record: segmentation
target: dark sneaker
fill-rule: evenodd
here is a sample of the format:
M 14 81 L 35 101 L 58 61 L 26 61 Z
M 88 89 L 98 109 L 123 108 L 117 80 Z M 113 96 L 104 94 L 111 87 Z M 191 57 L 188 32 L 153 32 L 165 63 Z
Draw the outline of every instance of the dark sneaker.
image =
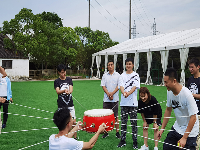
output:
M 133 142 L 133 149 L 138 149 L 138 147 L 137 142 Z
M 119 140 L 121 137 L 118 131 L 116 134 L 116 136 Z
M 138 146 L 137 145 L 133 145 L 133 149 L 138 149 Z
M 2 127 L 3 130 L 6 126 L 6 124 L 3 124 Z
M 117 147 L 121 147 L 126 146 L 126 142 L 121 140 Z
M 105 138 L 109 136 L 108 133 L 103 133 L 105 134 L 101 137 L 104 138 Z

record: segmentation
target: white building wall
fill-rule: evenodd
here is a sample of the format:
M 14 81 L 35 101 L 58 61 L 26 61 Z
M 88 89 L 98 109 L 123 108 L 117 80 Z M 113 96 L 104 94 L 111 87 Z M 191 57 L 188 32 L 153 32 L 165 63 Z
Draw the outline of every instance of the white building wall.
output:
M 8 76 L 9 76 L 11 80 L 18 80 L 20 78 L 29 78 L 29 60 L 27 59 L 0 59 L 0 66 L 2 66 L 2 60 L 12 60 L 12 69 L 6 69 L 6 72 Z

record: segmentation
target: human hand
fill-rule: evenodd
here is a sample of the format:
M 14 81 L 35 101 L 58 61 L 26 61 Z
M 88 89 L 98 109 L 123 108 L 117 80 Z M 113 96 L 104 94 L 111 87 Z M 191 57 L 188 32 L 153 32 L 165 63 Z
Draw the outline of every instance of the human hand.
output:
M 154 130 L 158 131 L 159 127 L 156 122 L 155 124 L 154 122 L 153 127 L 154 128 L 156 128 Z
M 124 96 L 126 99 L 129 95 L 129 92 L 124 92 Z
M 146 121 L 144 121 L 143 125 L 143 129 L 146 130 L 148 130 L 148 125 Z
M 78 128 L 78 130 L 82 130 L 83 128 L 83 123 L 80 121 L 78 121 L 76 125 Z
M 110 100 L 113 100 L 113 94 L 114 93 L 110 92 L 108 97 L 109 97 Z
M 0 96 L 0 101 L 1 103 L 5 103 L 6 99 L 1 97 Z
M 105 123 L 102 123 L 99 127 L 97 132 L 100 133 L 106 132 L 105 131 L 105 130 L 107 127 Z
M 65 89 L 65 92 L 68 96 L 70 94 L 68 89 Z
M 159 141 L 161 138 L 162 134 L 164 131 L 165 130 L 160 130 L 157 135 Z
M 10 102 L 13 103 L 12 97 L 11 99 L 10 97 Z
M 183 149 L 185 147 L 187 139 L 183 137 L 178 141 L 177 145 L 181 148 L 178 149 Z

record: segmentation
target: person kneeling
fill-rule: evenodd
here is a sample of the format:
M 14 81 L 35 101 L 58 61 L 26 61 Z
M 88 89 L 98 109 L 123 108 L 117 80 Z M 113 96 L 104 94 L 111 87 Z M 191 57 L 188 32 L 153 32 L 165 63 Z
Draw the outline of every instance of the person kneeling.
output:
M 56 111 L 54 114 L 53 120 L 55 124 L 58 128 L 59 129 L 59 133 L 57 134 L 52 134 L 49 138 L 49 150 L 55 150 L 74 149 L 78 150 L 85 149 L 92 149 L 92 148 L 95 144 L 100 134 L 104 132 L 106 127 L 106 125 L 104 124 L 100 125 L 98 130 L 96 134 L 91 138 L 89 142 L 78 141 L 73 138 L 72 138 L 75 133 L 83 128 L 82 126 L 82 122 L 80 121 L 79 120 L 75 127 L 71 130 L 73 124 L 73 120 L 69 110 L 68 108 L 63 108 L 58 111 Z

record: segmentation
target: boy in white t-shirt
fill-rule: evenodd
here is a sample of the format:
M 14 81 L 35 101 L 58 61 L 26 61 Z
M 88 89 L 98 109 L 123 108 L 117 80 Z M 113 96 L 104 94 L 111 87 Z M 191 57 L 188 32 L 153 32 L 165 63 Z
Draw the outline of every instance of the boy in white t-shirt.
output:
M 49 150 L 77 150 L 92 149 L 92 148 L 95 144 L 100 134 L 101 133 L 105 131 L 106 125 L 104 124 L 100 125 L 98 130 L 96 134 L 91 138 L 89 142 L 78 141 L 73 138 L 72 138 L 77 131 L 82 129 L 82 122 L 79 121 L 73 129 L 71 130 L 73 124 L 73 120 L 69 109 L 65 107 L 64 107 L 55 112 L 54 115 L 53 120 L 59 130 L 59 133 L 57 134 L 52 134 L 49 138 Z
M 132 128 L 132 134 L 133 144 L 133 148 L 136 149 L 138 148 L 137 141 L 137 109 L 138 105 L 137 96 L 137 89 L 141 88 L 140 87 L 140 79 L 139 75 L 135 72 L 133 71 L 134 63 L 133 59 L 132 58 L 128 58 L 125 60 L 126 68 L 126 72 L 122 73 L 119 79 L 119 86 L 122 94 L 121 95 L 121 100 L 120 104 L 121 110 L 121 140 L 117 147 L 122 147 L 126 145 L 126 141 L 125 143 L 126 137 L 127 123 L 128 119 L 128 115 L 130 116 L 130 120 Z
M 199 123 L 197 113 L 198 113 L 198 109 L 196 103 L 192 94 L 187 88 L 178 83 L 176 70 L 172 68 L 168 68 L 165 73 L 164 80 L 165 85 L 167 88 L 167 107 L 164 116 L 163 123 L 161 129 L 158 133 L 158 139 L 160 139 L 163 132 L 168 122 L 171 115 L 172 110 L 173 108 L 176 118 L 176 120 L 171 130 L 168 134 L 164 142 L 163 146 L 163 150 L 177 150 L 182 147 L 192 150 L 195 150 L 197 136 L 199 131 Z

